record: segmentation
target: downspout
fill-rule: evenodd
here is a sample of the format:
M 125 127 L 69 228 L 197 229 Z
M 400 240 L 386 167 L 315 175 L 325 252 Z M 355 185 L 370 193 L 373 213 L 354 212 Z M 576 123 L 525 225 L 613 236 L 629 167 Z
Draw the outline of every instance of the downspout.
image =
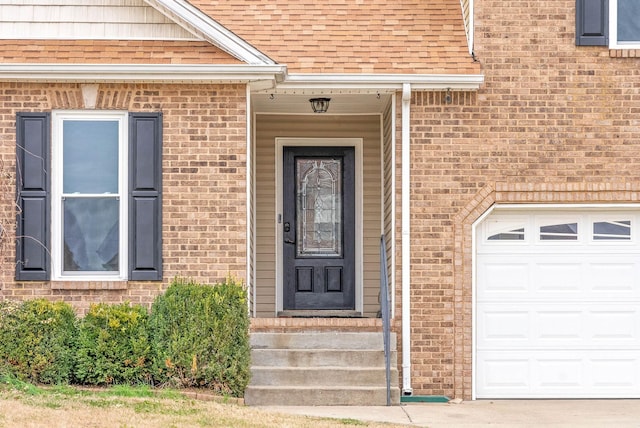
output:
M 402 166 L 401 174 L 402 202 L 402 245 L 401 249 L 402 253 L 402 396 L 411 396 L 413 392 L 411 386 L 411 334 L 410 285 L 410 180 L 410 118 L 411 84 L 404 82 L 402 94 L 402 130 L 401 134 Z

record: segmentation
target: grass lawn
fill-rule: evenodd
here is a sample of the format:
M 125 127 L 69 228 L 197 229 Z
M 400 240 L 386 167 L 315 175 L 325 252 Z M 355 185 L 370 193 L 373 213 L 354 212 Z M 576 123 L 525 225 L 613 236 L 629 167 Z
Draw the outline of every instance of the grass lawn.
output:
M 278 414 L 240 405 L 234 399 L 205 401 L 188 398 L 174 390 L 165 390 L 155 391 L 145 387 L 115 387 L 102 390 L 89 391 L 66 386 L 52 387 L 38 387 L 17 381 L 9 383 L 0 383 L 0 427 L 114 427 L 118 428 L 133 427 L 290 427 L 348 427 L 353 426 L 389 428 L 393 425 L 366 422 L 350 419 L 321 419 L 309 417 Z

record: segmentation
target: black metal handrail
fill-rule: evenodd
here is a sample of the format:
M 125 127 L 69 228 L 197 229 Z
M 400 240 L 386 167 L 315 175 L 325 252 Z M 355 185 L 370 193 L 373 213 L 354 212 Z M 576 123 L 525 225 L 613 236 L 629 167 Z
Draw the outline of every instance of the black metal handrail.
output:
M 386 386 L 387 406 L 391 406 L 391 389 L 390 384 L 391 380 L 390 355 L 390 317 L 387 264 L 387 258 L 385 237 L 383 233 L 381 237 L 380 250 L 380 294 L 381 314 L 383 329 L 383 335 L 385 362 L 386 374 Z

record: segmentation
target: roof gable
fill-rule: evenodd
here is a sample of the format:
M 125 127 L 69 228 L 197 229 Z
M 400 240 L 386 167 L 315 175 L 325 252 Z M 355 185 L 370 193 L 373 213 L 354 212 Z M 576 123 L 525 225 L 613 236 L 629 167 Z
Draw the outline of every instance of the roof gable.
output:
M 202 40 L 141 0 L 65 0 L 47 1 L 25 0 L 20 2 L 2 2 L 0 9 L 0 39 L 39 39 L 48 40 L 52 39 L 93 40 Z
M 23 0 L 19 2 L 0 1 L 0 40 L 68 40 L 72 41 L 87 40 L 135 41 L 133 40 L 184 42 L 207 42 L 239 60 L 253 65 L 274 64 L 268 57 L 184 0 Z

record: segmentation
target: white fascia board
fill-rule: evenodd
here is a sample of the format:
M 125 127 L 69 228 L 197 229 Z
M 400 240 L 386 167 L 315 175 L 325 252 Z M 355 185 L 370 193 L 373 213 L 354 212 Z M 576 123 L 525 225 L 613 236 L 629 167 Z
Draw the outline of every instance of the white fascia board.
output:
M 65 82 L 71 81 L 76 82 L 190 82 L 213 83 L 238 83 L 271 82 L 270 86 L 275 86 L 286 74 L 286 67 L 279 65 L 224 65 L 184 64 L 155 65 L 137 64 L 15 64 L 0 63 L 0 81 Z
M 379 74 L 289 74 L 283 82 L 278 85 L 278 89 L 286 90 L 321 89 L 381 90 L 398 91 L 403 89 L 403 84 L 409 83 L 413 91 L 428 90 L 477 90 L 484 81 L 484 75 L 480 74 Z
M 187 30 L 193 33 L 195 29 L 195 35 L 203 37 L 209 42 L 235 57 L 249 64 L 275 64 L 275 62 L 266 55 L 238 36 L 185 0 L 143 0 L 149 5 L 164 15 L 173 20 Z

